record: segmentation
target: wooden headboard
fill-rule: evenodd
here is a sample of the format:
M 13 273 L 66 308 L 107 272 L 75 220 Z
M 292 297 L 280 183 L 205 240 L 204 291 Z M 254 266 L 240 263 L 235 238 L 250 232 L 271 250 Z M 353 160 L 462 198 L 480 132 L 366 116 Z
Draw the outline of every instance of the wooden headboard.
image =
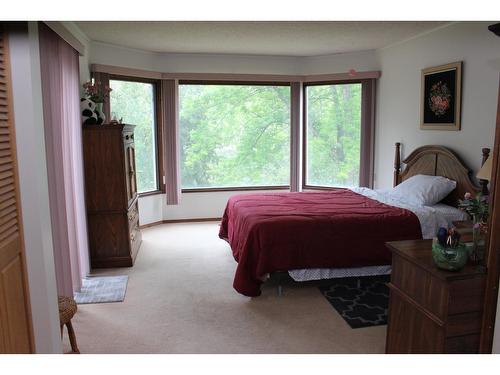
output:
M 486 188 L 476 185 L 471 178 L 471 171 L 453 151 L 443 146 L 431 145 L 422 146 L 416 149 L 407 157 L 402 161 L 407 166 L 401 171 L 400 143 L 396 143 L 394 170 L 394 187 L 410 177 L 418 174 L 440 176 L 446 177 L 457 182 L 457 186 L 443 201 L 443 203 L 457 207 L 459 199 L 463 199 L 464 193 L 469 192 L 474 194 Z M 490 149 L 483 149 L 483 164 L 486 159 Z

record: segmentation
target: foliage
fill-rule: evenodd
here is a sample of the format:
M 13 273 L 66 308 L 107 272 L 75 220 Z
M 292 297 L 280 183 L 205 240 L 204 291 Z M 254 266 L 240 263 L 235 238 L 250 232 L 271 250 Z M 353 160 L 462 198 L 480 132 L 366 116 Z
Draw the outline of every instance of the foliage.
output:
M 361 84 L 339 84 L 337 85 L 323 85 L 307 87 L 307 184 L 322 186 L 359 186 L 360 150 L 361 122 Z
M 464 200 L 459 200 L 459 204 L 458 207 L 469 214 L 475 219 L 475 223 L 483 222 L 487 220 L 488 215 L 489 211 L 489 207 L 488 196 L 484 195 L 480 192 L 477 193 L 475 197 L 472 197 L 471 193 L 467 192 L 464 196 Z
M 290 181 L 290 86 L 242 85 L 214 85 L 180 84 L 179 89 L 181 179 L 183 188 L 289 185 Z M 359 181 L 361 118 L 361 84 L 313 85 L 307 88 L 307 183 L 311 185 L 332 186 L 357 186 Z M 136 164 L 139 192 L 155 190 L 157 186 L 154 120 L 154 86 L 146 83 L 112 80 L 111 106 L 112 116 L 123 117 L 124 122 L 136 125 Z
M 110 83 L 113 89 L 110 96 L 111 117 L 122 118 L 124 123 L 131 124 L 136 126 L 134 133 L 135 145 L 136 171 L 138 192 L 144 192 L 156 190 L 158 186 L 157 179 L 155 120 L 154 89 L 154 85 L 147 83 L 122 81 L 118 80 L 111 80 Z
M 275 185 L 288 185 L 290 169 L 290 89 L 286 86 L 203 85 L 202 85 L 180 85 L 180 135 L 182 188 Z
M 102 85 L 101 81 L 87 81 L 82 85 L 84 89 L 84 93 L 87 98 L 92 100 L 95 103 L 103 103 L 105 98 L 107 98 L 112 90 L 110 87 Z

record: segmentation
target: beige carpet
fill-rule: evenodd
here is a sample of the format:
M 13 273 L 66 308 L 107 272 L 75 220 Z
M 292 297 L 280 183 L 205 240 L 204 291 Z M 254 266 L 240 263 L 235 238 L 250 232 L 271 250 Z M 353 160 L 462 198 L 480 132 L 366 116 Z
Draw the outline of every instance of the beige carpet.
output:
M 167 224 L 143 230 L 143 241 L 134 267 L 99 271 L 94 273 L 111 275 L 128 274 L 129 280 L 124 302 L 80 305 L 73 321 L 79 347 L 82 353 L 380 353 L 384 352 L 386 327 L 381 326 L 352 330 L 329 304 L 315 285 L 305 284 L 285 286 L 284 296 L 277 297 L 275 285 L 263 285 L 261 297 L 249 298 L 238 294 L 231 286 L 236 265 L 228 244 L 218 238 L 218 222 L 204 223 Z M 64 350 L 69 351 L 69 343 L 65 332 Z

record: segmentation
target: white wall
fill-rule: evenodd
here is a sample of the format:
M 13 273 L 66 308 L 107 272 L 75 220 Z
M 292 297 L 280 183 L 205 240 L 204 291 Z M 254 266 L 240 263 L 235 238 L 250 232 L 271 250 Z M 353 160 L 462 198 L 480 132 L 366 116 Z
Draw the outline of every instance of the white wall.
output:
M 40 67 L 37 26 L 35 22 L 29 24 L 29 33 L 23 29 L 9 33 L 13 88 L 13 98 L 21 203 L 23 218 L 24 237 L 35 344 L 36 353 L 61 353 L 62 349 L 61 344 L 52 240 L 52 236 L 44 139 Z
M 364 51 L 347 53 L 343 53 L 320 56 L 304 57 L 301 61 L 301 74 L 325 74 L 343 72 L 347 72 L 351 69 L 354 69 L 358 71 L 371 71 L 380 69 L 380 64 L 377 57 L 376 51 L 372 50 Z
M 164 215 L 165 220 L 192 218 L 213 218 L 222 217 L 227 201 L 231 196 L 239 194 L 248 194 L 263 193 L 264 191 L 258 190 L 260 191 L 234 191 L 195 193 L 185 193 L 181 195 L 181 201 L 179 205 L 173 206 L 165 206 Z M 267 190 L 266 192 L 282 192 L 285 190 Z
M 378 70 L 379 65 L 375 51 L 367 51 L 308 57 L 241 55 L 209 54 L 195 54 L 153 53 L 96 42 L 90 42 L 90 63 L 123 66 L 131 68 L 173 73 L 179 72 L 202 73 L 266 74 L 277 74 L 292 75 L 313 74 L 344 73 L 351 69 L 362 71 Z
M 498 63 L 500 59 L 500 39 L 487 30 L 488 23 L 464 22 L 457 23 L 403 43 L 392 46 L 378 51 L 382 73 L 378 86 L 375 155 L 375 187 L 392 187 L 394 143 L 400 141 L 403 145 L 403 157 L 408 155 L 414 148 L 427 144 L 436 144 L 450 147 L 458 153 L 475 174 L 479 169 L 481 161 L 481 148 L 493 146 L 499 76 Z M 463 61 L 462 102 L 461 131 L 442 131 L 420 130 L 420 91 L 421 69 L 456 61 Z

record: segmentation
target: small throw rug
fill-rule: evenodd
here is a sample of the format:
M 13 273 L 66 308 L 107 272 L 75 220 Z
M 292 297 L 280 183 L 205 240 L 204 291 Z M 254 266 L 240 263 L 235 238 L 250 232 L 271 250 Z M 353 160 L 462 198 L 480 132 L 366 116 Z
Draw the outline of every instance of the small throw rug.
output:
M 80 292 L 75 293 L 75 300 L 77 304 L 105 303 L 108 302 L 120 302 L 124 300 L 128 281 L 128 276 L 124 275 L 125 276 L 113 276 L 89 277 L 82 279 L 82 287 Z
M 318 287 L 322 293 L 329 302 L 349 325 L 352 329 L 387 324 L 387 314 L 389 298 L 389 289 L 386 284 L 390 281 L 390 275 L 382 276 L 355 278 L 349 278 L 335 279 L 331 280 L 329 284 Z

